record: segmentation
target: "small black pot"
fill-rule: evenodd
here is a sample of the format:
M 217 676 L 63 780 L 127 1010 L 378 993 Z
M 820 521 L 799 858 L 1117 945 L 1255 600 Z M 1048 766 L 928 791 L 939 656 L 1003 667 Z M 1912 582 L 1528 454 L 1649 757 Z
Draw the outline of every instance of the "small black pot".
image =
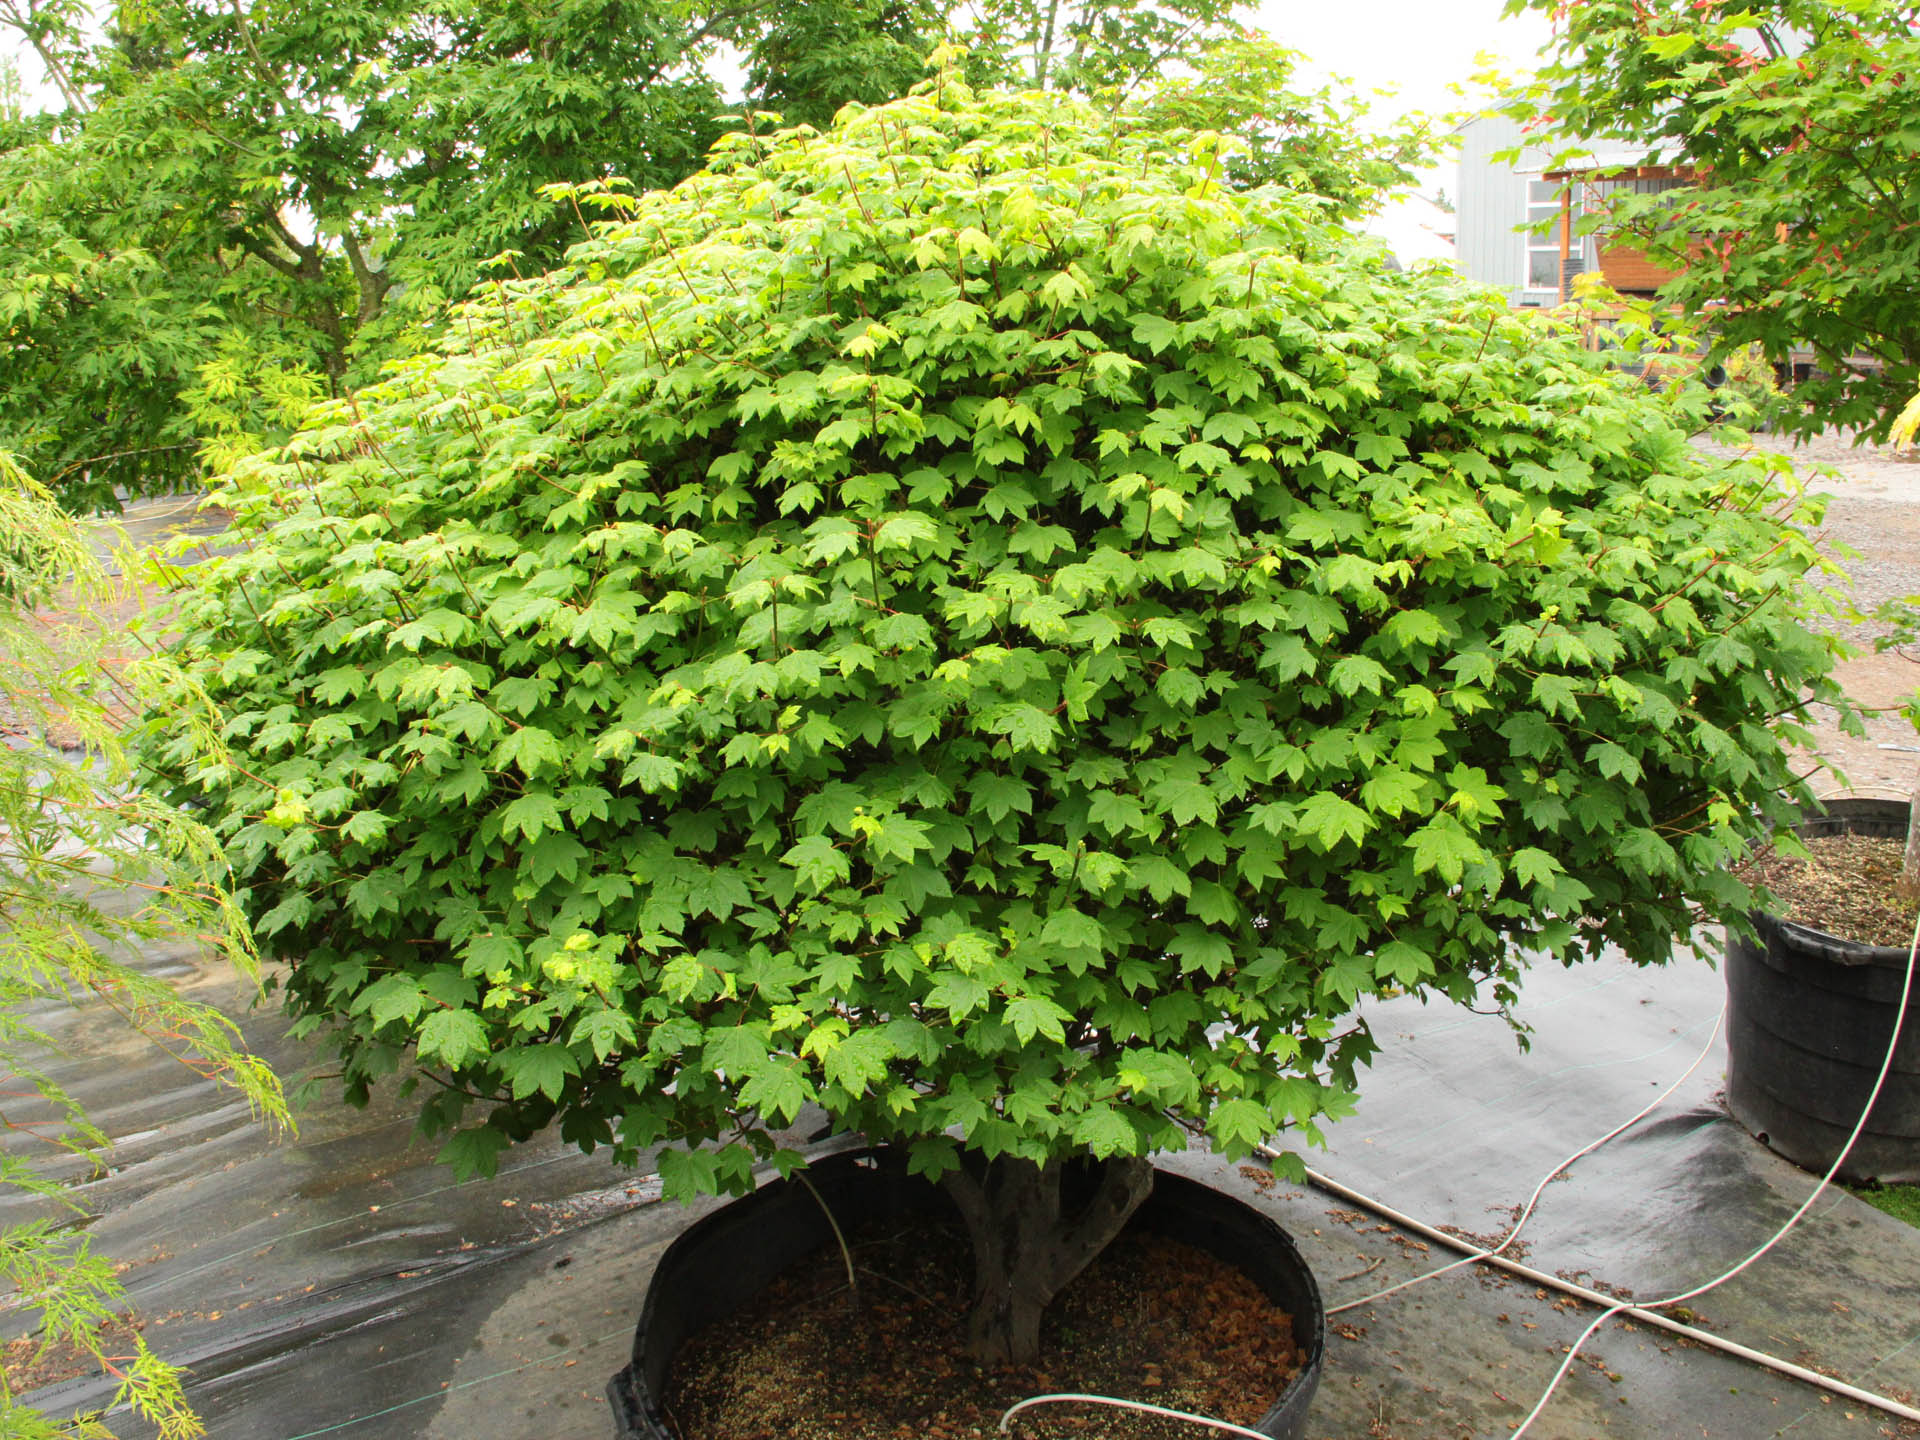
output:
M 1820 1174 L 1832 1166 L 1864 1108 L 1891 1039 L 1909 954 L 1905 948 L 1859 944 L 1759 911 L 1751 916 L 1758 942 L 1730 933 L 1726 958 L 1729 1109 L 1768 1148 Z M 1882 1091 L 1838 1178 L 1849 1181 L 1920 1182 L 1920 1005 L 1910 1000 L 1898 1050 Z M 1804 839 L 1841 833 L 1905 838 L 1909 811 L 1905 802 L 1864 799 L 1827 801 L 1823 814 L 1797 827 Z
M 776 1181 L 696 1222 L 665 1251 L 649 1284 L 630 1362 L 607 1386 L 619 1440 L 672 1440 L 661 1405 L 675 1351 L 693 1333 L 732 1314 L 788 1266 L 834 1241 L 819 1202 L 799 1183 Z M 1299 1440 L 1324 1359 L 1324 1309 L 1314 1278 L 1290 1238 L 1271 1219 L 1236 1199 L 1181 1176 L 1160 1170 L 1150 1197 L 1128 1222 L 1130 1227 L 1192 1244 L 1240 1270 L 1293 1318 L 1294 1338 L 1303 1358 L 1300 1368 L 1255 1428 L 1278 1440 Z M 807 1176 L 844 1229 L 906 1213 L 951 1210 L 940 1188 L 907 1173 L 902 1159 L 883 1150 L 831 1157 L 813 1164 Z

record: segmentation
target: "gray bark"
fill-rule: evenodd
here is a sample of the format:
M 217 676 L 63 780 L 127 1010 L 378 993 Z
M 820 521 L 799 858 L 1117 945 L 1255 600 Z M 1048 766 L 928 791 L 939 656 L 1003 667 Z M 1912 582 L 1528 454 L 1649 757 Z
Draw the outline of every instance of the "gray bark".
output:
M 985 1365 L 1031 1364 L 1038 1358 L 1040 1319 L 1047 1305 L 1108 1245 L 1151 1191 L 1154 1174 L 1148 1161 L 1136 1157 L 1103 1162 L 1094 1196 L 1078 1214 L 1063 1214 L 1061 1191 L 1063 1167 L 1003 1157 L 975 1169 L 949 1173 L 943 1183 L 965 1222 L 974 1255 L 975 1287 L 968 1327 L 969 1352 Z

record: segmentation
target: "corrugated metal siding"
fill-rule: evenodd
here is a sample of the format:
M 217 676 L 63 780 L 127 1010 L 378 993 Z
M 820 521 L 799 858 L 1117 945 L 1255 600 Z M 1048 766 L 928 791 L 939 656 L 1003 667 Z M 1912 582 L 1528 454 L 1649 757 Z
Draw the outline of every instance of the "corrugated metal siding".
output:
M 1526 219 L 1526 181 L 1509 163 L 1493 161 L 1493 153 L 1520 144 L 1519 124 L 1504 116 L 1481 116 L 1463 128 L 1456 205 L 1456 244 L 1461 270 L 1468 279 L 1506 289 L 1516 298 L 1524 281 L 1524 244 L 1515 231 Z
M 1503 115 L 1488 113 L 1462 126 L 1456 208 L 1456 244 L 1459 268 L 1468 279 L 1502 288 L 1514 303 L 1553 303 L 1557 296 L 1549 278 L 1540 288 L 1529 285 L 1529 236 L 1523 232 L 1529 218 L 1529 181 L 1538 180 L 1550 161 L 1545 150 L 1523 146 L 1520 125 Z M 1608 247 L 1607 279 L 1621 290 L 1649 290 L 1668 277 L 1626 247 Z M 1576 204 L 1591 209 L 1606 192 L 1619 188 L 1655 195 L 1685 182 L 1674 178 L 1646 178 L 1634 180 L 1577 181 Z M 1574 236 L 1575 253 L 1567 269 L 1572 274 L 1600 267 L 1600 248 L 1596 236 Z M 1654 156 L 1622 154 L 1584 158 L 1582 165 L 1653 163 Z M 1557 234 L 1531 241 L 1538 249 L 1557 249 Z M 1517 162 L 1495 161 L 1495 152 L 1522 149 Z M 1559 267 L 1550 254 L 1545 260 L 1556 273 Z
M 1481 115 L 1462 128 L 1456 221 L 1456 243 L 1461 271 L 1468 279 L 1502 288 L 1517 303 L 1527 283 L 1527 238 L 1521 231 L 1528 219 L 1528 180 L 1537 177 L 1547 164 L 1546 152 L 1535 149 L 1523 153 L 1518 164 L 1493 160 L 1494 153 L 1520 147 L 1523 137 L 1518 123 L 1500 114 Z M 1593 263 L 1592 244 L 1576 238 L 1576 248 L 1585 252 L 1587 267 Z

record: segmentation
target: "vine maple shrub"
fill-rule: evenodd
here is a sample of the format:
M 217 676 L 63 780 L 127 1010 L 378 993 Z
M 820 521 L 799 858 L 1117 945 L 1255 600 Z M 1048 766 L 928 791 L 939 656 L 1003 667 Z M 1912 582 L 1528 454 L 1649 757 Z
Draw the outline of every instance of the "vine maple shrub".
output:
M 982 1356 L 1030 1356 L 1041 1309 L 1147 1193 L 1149 1153 L 1200 1133 L 1229 1158 L 1343 1107 L 1372 1042 L 1352 1007 L 1377 992 L 1508 996 L 1522 957 L 1668 959 L 1677 935 L 1749 898 L 1721 863 L 1802 795 L 1780 737 L 1810 696 L 1830 695 L 1828 650 L 1789 611 L 1812 550 L 1767 470 L 1690 450 L 1682 415 L 1490 294 L 1433 273 L 1402 274 L 1297 193 L 1222 190 L 1220 136 L 1158 133 L 1056 96 L 970 93 L 947 77 L 894 104 L 844 111 L 831 130 L 729 136 L 700 176 L 634 200 L 550 277 L 500 283 L 459 310 L 442 343 L 229 478 L 242 552 L 204 569 L 179 623 L 235 747 L 227 768 L 153 757 L 223 828 L 244 898 L 306 1027 L 333 1021 L 353 1095 L 407 1058 L 440 1084 L 425 1113 L 467 1171 L 543 1125 L 632 1161 L 653 1146 L 672 1194 L 740 1190 L 810 1102 L 945 1180 L 970 1227 L 980 1285 L 971 1338 Z M 1091 1202 L 1062 1200 L 1063 1167 L 1090 1164 Z

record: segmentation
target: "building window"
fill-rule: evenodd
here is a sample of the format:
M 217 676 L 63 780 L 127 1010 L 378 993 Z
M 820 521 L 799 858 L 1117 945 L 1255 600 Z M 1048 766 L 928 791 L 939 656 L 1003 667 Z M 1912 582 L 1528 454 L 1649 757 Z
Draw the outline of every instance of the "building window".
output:
M 1535 178 L 1528 181 L 1527 227 L 1523 237 L 1526 248 L 1526 302 L 1531 303 L 1557 303 L 1564 283 L 1587 268 L 1586 245 L 1582 237 L 1574 235 L 1564 277 L 1561 272 L 1560 227 L 1562 183 Z
M 1689 176 L 1659 176 L 1628 179 L 1604 179 L 1587 182 L 1584 188 L 1588 191 L 1588 209 L 1594 209 L 1610 195 L 1625 193 L 1648 195 L 1662 194 L 1685 188 L 1692 183 Z

